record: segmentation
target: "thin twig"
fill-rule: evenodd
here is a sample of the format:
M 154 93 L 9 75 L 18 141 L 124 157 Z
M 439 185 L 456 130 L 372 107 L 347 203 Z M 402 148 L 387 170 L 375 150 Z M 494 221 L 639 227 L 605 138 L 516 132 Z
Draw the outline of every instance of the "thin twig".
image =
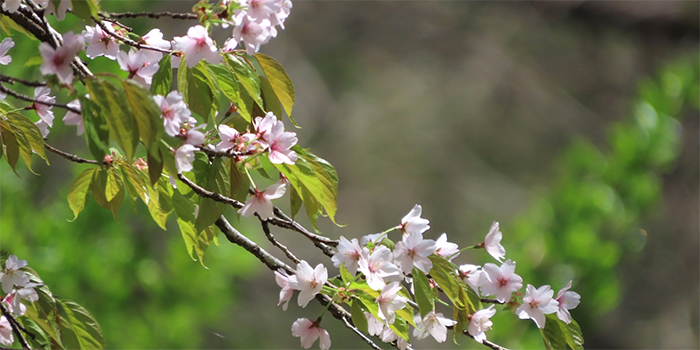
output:
M 20 330 L 20 326 L 16 319 L 12 316 L 4 306 L 0 302 L 0 310 L 6 318 L 10 324 L 13 332 L 18 339 L 23 349 L 31 349 L 31 348 L 22 334 Z
M 483 303 L 500 304 L 506 304 L 506 302 L 502 302 L 498 300 L 494 299 L 482 298 L 479 300 Z
M 47 84 L 43 82 L 30 81 L 12 77 L 6 75 L 0 74 L 0 81 L 6 82 L 10 84 L 19 83 L 27 86 L 34 87 L 46 86 Z
M 140 49 L 144 49 L 163 53 L 167 54 L 171 54 L 174 50 L 163 49 L 156 47 L 142 44 L 136 41 L 120 36 L 107 26 L 100 20 L 95 21 L 100 28 L 104 31 L 111 36 L 127 45 Z
M 341 318 L 347 328 L 351 329 L 354 332 L 372 348 L 376 350 L 382 350 L 379 346 L 370 339 L 356 327 L 345 317 Z
M 20 94 L 8 88 L 1 84 L 0 85 L 0 91 L 5 93 L 16 98 L 29 102 L 51 106 L 63 108 L 80 115 L 81 111 L 80 110 L 69 106 L 65 104 L 55 103 L 37 100 L 22 94 Z
M 180 19 L 197 20 L 198 16 L 193 13 L 184 13 L 162 12 L 128 12 L 118 13 L 102 12 L 99 17 L 108 18 L 131 18 L 146 17 L 156 19 L 163 17 L 169 17 L 175 19 Z
M 84 163 L 98 165 L 102 163 L 95 160 L 85 159 L 58 149 L 52 146 L 47 143 L 44 143 L 46 149 L 59 155 L 73 162 L 80 163 Z
M 323 243 L 333 247 L 337 247 L 340 241 L 330 239 L 326 237 L 315 234 L 309 231 L 298 223 L 287 216 L 282 210 L 277 207 L 273 207 L 273 211 L 276 216 L 283 221 L 278 223 L 281 225 L 286 225 L 290 229 L 294 230 L 306 236 L 315 241 Z
M 497 350 L 509 350 L 508 348 L 501 346 L 490 341 L 486 339 L 484 339 L 482 343 L 484 345 L 492 349 Z M 469 334 L 467 330 L 464 330 L 463 333 L 464 334 L 472 338 L 475 338 L 470 334 Z
M 260 221 L 264 232 L 267 238 L 272 244 L 278 248 L 292 261 L 297 265 L 300 261 L 288 248 L 275 239 L 271 232 L 269 228 L 269 223 L 261 219 Z
M 191 188 L 192 188 L 194 192 L 203 197 L 212 199 L 216 201 L 228 204 L 238 209 L 242 208 L 244 204 L 236 200 L 223 195 L 219 193 L 207 190 L 193 182 L 182 174 L 183 173 L 178 173 L 178 179 L 179 179 Z

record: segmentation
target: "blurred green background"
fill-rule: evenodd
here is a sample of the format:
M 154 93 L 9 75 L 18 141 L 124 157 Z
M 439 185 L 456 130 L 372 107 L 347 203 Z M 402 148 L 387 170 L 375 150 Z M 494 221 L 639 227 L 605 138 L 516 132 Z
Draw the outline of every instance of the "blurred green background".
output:
M 298 131 L 300 143 L 336 166 L 340 179 L 338 221 L 349 225 L 343 229 L 322 221 L 321 228 L 329 237 L 358 237 L 394 226 L 417 202 L 433 226 L 426 236 L 435 239 L 443 232 L 462 247 L 481 242 L 492 221 L 501 221 L 507 255 L 518 262 L 517 272 L 534 285 L 551 284 L 556 291 L 572 279 L 583 303 L 572 313 L 582 326 L 587 348 L 698 348 L 699 271 L 698 122 L 698 2 L 354 2 L 296 1 L 285 30 L 261 49 L 284 65 L 297 90 L 294 118 L 304 127 Z M 36 161 L 37 177 L 20 165 L 17 178 L 4 161 L 0 167 L 0 247 L 28 261 L 58 296 L 80 302 L 98 318 L 110 348 L 299 348 L 289 329 L 297 317 L 315 318 L 322 307 L 312 304 L 304 311 L 292 304 L 286 313 L 276 306 L 278 291 L 273 275 L 244 251 L 221 239 L 221 246 L 211 246 L 204 260 L 208 269 L 189 259 L 174 221 L 165 232 L 152 222 L 144 205 L 123 205 L 118 221 L 92 201 L 75 222 L 65 199 L 69 186 L 83 168 L 49 154 L 51 167 Z M 512 348 L 544 348 L 534 325 L 501 311 L 488 338 Z M 39 79 L 36 43 L 17 37 L 11 66 L 1 68 L 3 73 Z M 102 1 L 106 11 L 189 11 L 194 1 Z M 64 150 L 88 157 L 85 141 L 61 123 L 62 110 L 47 142 Z M 191 22 L 165 20 L 123 20 L 142 35 L 156 25 L 169 38 L 184 35 Z M 276 230 L 276 236 L 310 262 L 330 264 L 309 243 L 290 232 Z M 329 319 L 322 325 L 330 330 L 334 348 L 365 348 L 342 324 Z M 243 233 L 270 249 L 254 219 L 234 224 Z M 481 250 L 460 255 L 459 264 L 493 262 Z M 93 71 L 118 70 L 117 63 L 100 57 L 89 64 Z M 56 27 L 62 32 L 80 28 L 71 15 Z M 454 348 L 458 345 L 415 342 L 417 348 Z M 213 35 L 221 44 L 231 31 L 218 28 Z M 459 347 L 484 348 L 466 339 Z

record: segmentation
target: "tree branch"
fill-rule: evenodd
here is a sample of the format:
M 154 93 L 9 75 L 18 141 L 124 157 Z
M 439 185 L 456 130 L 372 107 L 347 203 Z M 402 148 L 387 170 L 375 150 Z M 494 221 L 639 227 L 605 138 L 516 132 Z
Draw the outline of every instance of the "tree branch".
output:
M 97 25 L 105 32 L 111 36 L 127 45 L 140 49 L 144 49 L 163 53 L 167 54 L 171 54 L 174 50 L 164 49 L 160 48 L 142 44 L 133 40 L 121 36 L 116 33 L 112 29 L 105 25 L 103 21 L 99 20 L 96 20 Z
M 219 193 L 207 190 L 193 182 L 182 174 L 183 173 L 178 173 L 177 176 L 180 180 L 190 187 L 194 192 L 203 197 L 212 199 L 219 202 L 231 205 L 235 208 L 239 209 L 243 207 L 243 203 L 231 198 L 225 196 Z
M 17 321 L 0 302 L 0 310 L 6 318 L 10 324 L 13 332 L 18 339 L 23 349 L 31 349 L 31 348 L 22 334 L 20 330 L 20 326 Z M 19 296 L 14 296 L 17 297 Z
M 263 230 L 268 240 L 275 246 L 282 250 L 285 255 L 292 261 L 297 265 L 300 261 L 288 248 L 275 239 L 271 232 L 269 228 L 269 223 L 263 220 L 258 216 L 260 220 Z
M 101 164 L 101 163 L 95 160 L 91 160 L 82 158 L 76 155 L 74 155 L 58 149 L 52 146 L 47 143 L 44 143 L 45 148 L 52 152 L 57 154 L 73 162 L 80 163 L 84 163 L 97 165 Z
M 39 101 L 27 96 L 16 92 L 8 88 L 1 84 L 0 85 L 0 91 L 5 93 L 18 99 L 33 103 L 42 104 L 48 106 L 53 106 L 66 109 L 70 111 L 79 114 L 82 112 L 80 110 L 69 106 L 65 104 L 47 102 L 45 101 Z
M 119 13 L 101 12 L 99 17 L 108 18 L 133 18 L 146 17 L 156 19 L 163 17 L 169 17 L 175 19 L 180 19 L 197 20 L 198 16 L 193 13 L 175 13 L 165 11 L 167 12 L 127 12 Z
M 12 77 L 2 74 L 0 74 L 0 81 L 10 83 L 8 84 L 13 84 L 16 82 L 27 86 L 34 87 L 46 86 L 48 85 L 44 82 L 40 82 L 30 81 Z

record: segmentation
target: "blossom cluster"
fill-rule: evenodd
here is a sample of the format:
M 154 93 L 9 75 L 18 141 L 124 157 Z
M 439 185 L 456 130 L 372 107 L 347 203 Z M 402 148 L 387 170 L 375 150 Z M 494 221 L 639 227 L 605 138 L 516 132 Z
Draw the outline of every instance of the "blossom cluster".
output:
M 2 285 L 2 289 L 5 295 L 2 299 L 3 306 L 12 314 L 16 316 L 22 316 L 27 312 L 27 307 L 21 303 L 21 299 L 30 302 L 34 302 L 39 299 L 38 295 L 34 288 L 40 286 L 40 284 L 31 282 L 29 276 L 21 269 L 27 266 L 27 262 L 23 260 L 19 260 L 15 255 L 10 255 L 5 263 L 4 269 L 0 271 L 0 281 Z M 7 346 L 11 346 L 14 341 L 12 327 L 10 322 L 4 315 L 0 319 L 0 345 Z
M 395 342 L 399 348 L 404 349 L 410 344 L 390 328 L 395 323 L 397 313 L 411 303 L 410 295 L 405 292 L 404 282 L 415 295 L 414 276 L 415 268 L 428 276 L 434 264 L 429 257 L 434 254 L 450 262 L 462 252 L 457 244 L 448 242 L 445 232 L 437 240 L 427 239 L 423 236 L 430 228 L 428 220 L 421 217 L 422 208 L 417 204 L 401 221 L 399 225 L 385 232 L 365 236 L 360 239 L 340 237 L 336 253 L 332 258 L 333 266 L 346 270 L 357 280 L 364 280 L 367 286 L 378 293 L 375 301 L 378 310 L 376 316 L 366 311 L 368 334 L 376 336 L 386 342 Z M 577 293 L 569 291 L 571 282 L 554 297 L 551 287 L 546 285 L 539 288 L 528 285 L 521 301 L 512 295 L 523 287 L 523 279 L 515 273 L 515 262 L 506 259 L 501 265 L 486 263 L 483 267 L 471 264 L 455 265 L 455 274 L 481 297 L 491 296 L 493 303 L 519 305 L 516 314 L 522 319 L 533 319 L 539 328 L 545 328 L 545 314 L 555 313 L 564 322 L 571 323 L 569 311 L 579 305 L 580 297 Z M 299 291 L 298 304 L 304 308 L 316 294 L 321 292 L 324 284 L 337 293 L 348 292 L 329 283 L 327 268 L 319 263 L 314 269 L 303 259 L 296 267 L 296 274 L 289 276 L 283 272 L 275 272 L 277 284 L 282 288 L 278 303 L 286 310 L 295 290 Z M 416 314 L 413 319 L 416 326 L 413 330 L 413 337 L 419 340 L 431 336 L 438 342 L 445 342 L 448 328 L 458 323 L 433 309 L 423 316 Z M 321 338 L 320 349 L 330 348 L 330 339 L 326 330 L 320 327 L 320 317 L 316 322 L 300 317 L 292 327 L 293 335 L 301 338 L 302 347 L 309 348 L 317 338 Z M 497 313 L 494 304 L 470 314 L 467 333 L 480 343 L 486 340 L 486 332 L 494 325 L 490 319 Z M 505 258 L 505 248 L 500 244 L 503 236 L 498 223 L 494 222 L 482 243 L 468 248 L 483 248 L 499 262 Z M 394 244 L 387 244 L 388 234 L 391 230 L 402 232 L 401 239 Z M 431 285 L 437 285 L 436 281 L 430 280 Z

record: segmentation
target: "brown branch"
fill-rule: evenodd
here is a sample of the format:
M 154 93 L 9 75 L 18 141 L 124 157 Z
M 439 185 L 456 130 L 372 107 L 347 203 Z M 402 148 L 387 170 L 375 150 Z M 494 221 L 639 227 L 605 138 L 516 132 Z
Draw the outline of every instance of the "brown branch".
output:
M 285 255 L 292 261 L 297 265 L 300 261 L 288 248 L 275 239 L 270 230 L 268 221 L 264 221 L 258 216 L 260 220 L 263 230 L 267 238 L 273 245 L 282 250 Z
M 44 143 L 45 148 L 52 152 L 57 154 L 73 162 L 80 163 L 84 163 L 98 165 L 102 163 L 95 160 L 85 159 L 58 149 L 52 146 L 47 143 Z
M 106 19 L 111 18 L 131 18 L 146 17 L 156 19 L 163 17 L 169 17 L 175 19 L 180 19 L 197 20 L 198 18 L 196 14 L 192 13 L 175 13 L 165 11 L 167 12 L 130 12 L 116 13 L 104 12 L 100 13 L 100 17 L 102 17 Z
M 506 304 L 506 302 L 502 302 L 495 299 L 481 298 L 480 297 L 480 301 L 484 303 L 501 304 Z
M 48 106 L 52 106 L 66 109 L 70 111 L 79 114 L 82 112 L 80 110 L 69 106 L 65 104 L 47 102 L 45 101 L 39 101 L 30 97 L 16 92 L 8 88 L 1 84 L 0 85 L 0 91 L 5 93 L 18 99 L 23 100 L 29 102 L 40 104 Z
M 47 86 L 46 82 L 42 82 L 30 81 L 12 77 L 2 74 L 0 74 L 0 81 L 9 83 L 10 84 L 19 83 L 27 86 L 34 87 Z
M 193 182 L 181 173 L 177 173 L 178 179 L 179 179 L 191 188 L 194 192 L 203 197 L 212 199 L 219 202 L 231 205 L 235 208 L 239 209 L 243 207 L 243 203 L 236 200 L 223 195 L 219 193 L 210 191 L 200 186 Z
M 278 226 L 283 226 L 287 228 L 298 232 L 317 242 L 323 243 L 333 247 L 337 247 L 340 241 L 330 239 L 326 237 L 315 234 L 309 231 L 298 223 L 287 216 L 282 210 L 275 206 L 273 209 L 274 214 L 282 221 L 278 221 Z
M 144 49 L 163 53 L 167 54 L 171 54 L 174 50 L 164 49 L 160 48 L 142 44 L 136 41 L 120 36 L 107 26 L 100 20 L 96 20 L 97 25 L 105 32 L 114 38 L 122 42 L 127 45 L 140 49 Z
M 509 350 L 508 348 L 501 346 L 490 341 L 486 339 L 484 339 L 482 344 L 492 349 L 497 350 Z M 474 337 L 470 334 L 469 334 L 467 330 L 464 330 L 463 333 L 464 334 L 472 338 L 473 339 Z
M 18 339 L 23 349 L 31 349 L 31 348 L 22 334 L 20 330 L 21 325 L 19 325 L 18 321 L 12 316 L 4 306 L 0 302 L 0 310 L 6 318 L 10 324 L 13 332 Z M 18 295 L 14 297 L 19 297 Z

